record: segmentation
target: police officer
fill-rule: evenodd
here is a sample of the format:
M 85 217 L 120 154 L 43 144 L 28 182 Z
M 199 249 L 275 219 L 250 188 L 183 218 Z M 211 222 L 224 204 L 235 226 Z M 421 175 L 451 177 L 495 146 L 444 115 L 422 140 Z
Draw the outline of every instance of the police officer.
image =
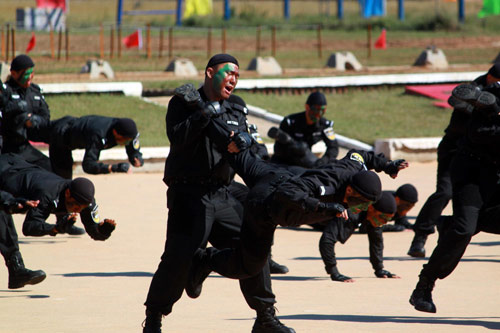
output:
M 34 63 L 30 57 L 26 55 L 19 55 L 14 58 L 11 64 L 9 79 L 1 87 L 2 97 L 0 103 L 0 109 L 2 113 L 2 132 L 3 142 L 2 153 L 7 153 L 12 152 L 20 155 L 29 162 L 40 166 L 47 170 L 51 170 L 49 159 L 41 152 L 32 146 L 29 141 L 43 142 L 47 142 L 49 135 L 50 111 L 39 86 L 32 82 L 34 75 Z
M 129 118 L 116 118 L 93 115 L 78 118 L 67 116 L 51 122 L 50 138 L 49 145 L 49 153 L 53 171 L 60 176 L 67 179 L 72 179 L 73 161 L 72 150 L 77 149 L 85 149 L 85 152 L 82 163 L 82 167 L 85 172 L 91 174 L 105 174 L 113 172 L 122 172 L 126 173 L 130 171 L 130 164 L 135 167 L 141 167 L 144 163 L 140 150 L 139 135 L 135 122 Z M 130 163 L 125 162 L 113 164 L 106 164 L 98 161 L 100 153 L 103 150 L 112 148 L 117 145 L 124 145 Z
M 8 271 L 9 276 L 8 281 L 8 289 L 16 289 L 24 287 L 27 284 L 33 285 L 42 282 L 46 277 L 45 271 L 40 270 L 31 270 L 26 268 L 19 248 L 18 237 L 14 223 L 11 214 L 16 213 L 24 213 L 29 209 L 37 206 L 39 202 L 22 198 L 16 198 L 9 193 L 4 191 L 0 191 L 0 252 L 4 258 Z
M 408 255 L 414 257 L 425 257 L 425 245 L 428 235 L 434 233 L 435 226 L 444 208 L 446 207 L 452 196 L 452 191 L 450 175 L 450 168 L 451 162 L 458 149 L 458 143 L 465 135 L 467 126 L 473 107 L 469 104 L 459 100 L 452 95 L 448 101 L 454 108 L 450 120 L 443 137 L 438 147 L 437 154 L 438 165 L 437 170 L 436 191 L 430 196 L 422 207 L 416 219 L 413 229 L 415 233 L 413 240 L 408 251 Z M 500 64 L 495 64 L 489 69 L 487 73 L 477 78 L 472 82 L 480 88 L 488 87 L 496 82 L 500 81 Z
M 352 278 L 344 275 L 339 272 L 335 255 L 335 244 L 338 240 L 343 244 L 347 241 L 357 228 L 361 225 L 365 226 L 368 235 L 369 245 L 370 261 L 377 277 L 380 278 L 398 278 L 398 276 L 384 269 L 383 262 L 383 235 L 381 226 L 385 224 L 389 219 L 393 217 L 397 210 L 396 201 L 393 195 L 390 191 L 383 191 L 381 197 L 364 211 L 358 214 L 349 213 L 349 217 L 347 221 L 340 218 L 335 218 L 328 222 L 323 232 L 319 242 L 319 248 L 325 267 L 326 272 L 330 275 L 332 281 L 347 282 L 355 282 Z
M 327 105 L 326 97 L 320 92 L 313 92 L 308 97 L 305 106 L 305 111 L 287 116 L 280 122 L 280 130 L 288 134 L 291 140 L 281 140 L 277 139 L 274 146 L 274 154 L 272 158 L 273 162 L 290 165 L 296 165 L 308 168 L 315 167 L 329 163 L 336 159 L 339 151 L 339 146 L 338 142 L 335 138 L 333 127 L 334 122 L 323 117 L 326 111 Z M 318 159 L 311 151 L 312 146 L 322 140 L 328 148 L 322 157 Z M 279 138 L 279 133 L 275 131 L 270 131 L 271 136 L 275 138 Z
M 66 180 L 51 172 L 45 170 L 38 166 L 28 163 L 16 154 L 5 154 L 0 156 L 0 189 L 8 192 L 17 197 L 30 198 L 34 200 L 39 200 L 37 207 L 31 208 L 27 213 L 23 225 L 23 235 L 28 236 L 39 236 L 50 235 L 54 236 L 59 233 L 70 233 L 79 213 L 86 231 L 93 240 L 107 240 L 116 226 L 114 220 L 108 219 L 100 221 L 94 197 L 94 184 L 86 178 L 77 178 L 73 180 Z M 58 218 L 56 225 L 45 222 L 51 213 L 64 218 Z
M 397 209 L 396 213 L 391 220 L 395 222 L 391 224 L 385 224 L 381 227 L 383 232 L 395 232 L 404 231 L 407 229 L 412 229 L 413 225 L 408 221 L 407 215 L 409 211 L 413 208 L 418 201 L 418 192 L 416 188 L 411 184 L 405 184 L 400 186 L 397 190 L 390 192 L 394 195 L 397 205 Z
M 497 103 L 497 98 L 491 93 L 478 90 L 475 85 L 467 84 L 458 85 L 451 94 L 457 98 L 474 106 L 464 139 L 460 142 L 459 149 L 454 158 L 450 167 L 450 173 L 452 184 L 452 195 L 453 213 L 452 222 L 448 230 L 440 235 L 440 239 L 427 264 L 424 264 L 419 276 L 419 280 L 410 298 L 410 303 L 419 311 L 435 313 L 436 307 L 432 299 L 432 290 L 437 279 L 443 279 L 453 272 L 460 260 L 477 228 L 480 212 L 494 199 L 498 198 L 495 194 L 499 181 L 500 149 L 498 144 L 500 136 L 500 107 Z
M 250 140 L 242 133 L 235 134 L 219 116 L 213 116 L 209 125 L 210 137 L 221 147 L 227 145 L 227 138 L 232 138 L 227 148 L 227 158 L 233 168 L 251 189 L 246 201 L 245 206 L 240 245 L 236 248 L 220 250 L 210 248 L 204 251 L 199 251 L 195 257 L 186 288 L 188 292 L 201 292 L 202 282 L 212 270 L 227 277 L 240 279 L 250 276 L 261 269 L 267 261 L 276 225 L 291 226 L 326 221 L 335 216 L 347 217 L 347 208 L 357 213 L 368 208 L 370 203 L 377 200 L 381 193 L 380 180 L 376 174 L 366 170 L 366 165 L 361 155 L 353 154 L 344 160 L 316 169 L 304 170 L 297 174 L 276 165 L 262 162 L 249 150 Z M 394 177 L 409 164 L 403 160 L 393 161 L 378 159 L 379 163 L 374 164 L 376 171 L 384 171 Z M 350 159 L 357 159 L 357 167 L 354 167 Z
M 227 247 L 235 236 L 239 237 L 239 231 L 232 234 L 229 226 L 241 225 L 242 206 L 240 202 L 230 194 L 228 187 L 234 175 L 228 162 L 211 138 L 207 136 L 207 126 L 214 115 L 218 115 L 221 121 L 233 131 L 245 133 L 250 137 L 243 108 L 236 108 L 227 101 L 235 88 L 239 75 L 238 61 L 229 54 L 220 54 L 212 56 L 206 67 L 204 85 L 197 91 L 193 86 L 185 85 L 176 89 L 176 94 L 169 103 L 166 119 L 167 134 L 171 144 L 165 166 L 164 181 L 168 186 L 167 195 L 168 218 L 167 237 L 164 252 L 157 270 L 152 279 L 146 301 L 146 318 L 143 332 L 161 332 L 161 315 L 168 315 L 172 310 L 173 305 L 181 296 L 186 284 L 193 257 L 199 248 L 204 248 L 209 240 L 215 246 Z M 247 302 L 258 314 L 253 328 L 253 332 L 294 332 L 294 330 L 285 326 L 276 318 L 274 308 L 275 298 L 271 288 L 268 266 L 264 264 L 254 276 L 240 281 L 240 286 Z M 200 294 L 189 290 L 187 295 L 194 298 Z

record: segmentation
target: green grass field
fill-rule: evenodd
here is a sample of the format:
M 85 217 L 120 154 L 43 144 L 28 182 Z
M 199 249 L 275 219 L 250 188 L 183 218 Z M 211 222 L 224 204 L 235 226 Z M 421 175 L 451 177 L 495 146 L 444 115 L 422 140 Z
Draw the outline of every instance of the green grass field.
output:
M 376 139 L 392 137 L 440 137 L 449 120 L 450 111 L 432 106 L 431 99 L 404 94 L 403 88 L 393 88 L 380 90 L 351 91 L 341 94 L 327 94 L 328 106 L 326 117 L 335 121 L 335 130 L 340 134 L 372 145 Z M 93 114 L 116 117 L 128 117 L 135 120 L 141 133 L 141 145 L 146 146 L 163 146 L 168 144 L 165 132 L 165 120 L 166 108 L 143 102 L 137 98 L 114 95 L 72 95 L 68 96 L 48 96 L 47 101 L 50 106 L 52 120 L 67 115 L 79 116 Z M 285 115 L 303 110 L 307 95 L 264 95 L 236 91 L 249 104 L 264 108 L 273 113 Z M 260 133 L 264 138 L 267 133 Z

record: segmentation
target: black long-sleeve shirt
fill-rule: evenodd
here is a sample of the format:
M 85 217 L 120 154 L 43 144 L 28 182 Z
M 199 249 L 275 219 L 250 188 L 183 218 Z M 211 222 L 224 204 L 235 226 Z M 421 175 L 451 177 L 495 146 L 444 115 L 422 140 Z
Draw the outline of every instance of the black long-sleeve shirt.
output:
M 117 145 L 116 141 L 113 135 L 112 129 L 119 118 L 91 115 L 77 118 L 69 116 L 64 117 L 51 122 L 51 128 L 50 145 L 61 147 L 72 150 L 77 149 L 85 149 L 85 152 L 82 163 L 82 167 L 85 172 L 91 174 L 96 174 L 109 173 L 109 169 L 108 165 L 98 161 L 102 150 L 109 149 Z M 134 158 L 142 159 L 138 136 L 132 141 L 126 145 L 125 149 L 130 163 L 134 163 Z
M 3 85 L 0 109 L 2 112 L 2 127 L 1 131 L 3 139 L 3 152 L 16 152 L 17 147 L 28 143 L 29 140 L 40 142 L 48 142 L 49 137 L 50 111 L 39 86 L 35 84 L 31 84 L 27 89 L 20 86 L 11 78 Z M 26 127 L 26 120 L 31 119 L 32 127 Z M 20 108 L 20 103 L 25 105 Z

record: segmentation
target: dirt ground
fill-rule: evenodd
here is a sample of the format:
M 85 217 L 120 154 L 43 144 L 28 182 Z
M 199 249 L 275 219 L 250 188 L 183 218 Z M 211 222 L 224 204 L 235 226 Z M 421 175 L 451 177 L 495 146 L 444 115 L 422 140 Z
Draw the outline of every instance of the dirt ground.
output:
M 340 272 L 355 278 L 356 282 L 350 284 L 331 281 L 324 271 L 318 248 L 319 233 L 305 227 L 296 230 L 281 228 L 277 230 L 273 252 L 275 260 L 290 267 L 289 274 L 273 276 L 273 287 L 277 297 L 278 316 L 283 322 L 301 332 L 480 332 L 500 329 L 500 317 L 498 311 L 500 292 L 497 282 L 500 277 L 499 237 L 482 233 L 473 239 L 456 271 L 447 279 L 438 282 L 433 296 L 438 309 L 436 315 L 416 311 L 407 302 L 424 260 L 406 256 L 413 232 L 385 233 L 385 265 L 388 270 L 400 275 L 402 279 L 376 279 L 368 260 L 368 244 L 366 235 L 356 234 L 345 244 L 336 246 Z M 40 284 L 16 290 L 7 290 L 7 269 L 0 269 L 0 332 L 140 332 L 146 294 L 164 245 L 166 225 L 165 190 L 161 172 L 89 176 L 96 186 L 96 197 L 102 218 L 115 218 L 118 225 L 111 238 L 104 242 L 93 242 L 88 236 L 20 237 L 20 246 L 27 268 L 46 270 L 47 279 Z M 211 273 L 198 300 L 193 300 L 184 295 L 174 308 L 173 313 L 163 320 L 165 332 L 251 332 L 255 313 L 247 307 L 236 282 Z M 414 183 L 419 191 L 419 203 L 409 214 L 413 219 L 426 198 L 434 189 L 436 163 L 413 163 L 395 181 L 382 174 L 384 189 L 395 189 L 403 183 Z M 429 254 L 436 243 L 436 234 L 430 236 L 426 249 Z M 23 216 L 15 216 L 16 227 L 20 232 Z M 450 213 L 449 206 L 444 213 Z

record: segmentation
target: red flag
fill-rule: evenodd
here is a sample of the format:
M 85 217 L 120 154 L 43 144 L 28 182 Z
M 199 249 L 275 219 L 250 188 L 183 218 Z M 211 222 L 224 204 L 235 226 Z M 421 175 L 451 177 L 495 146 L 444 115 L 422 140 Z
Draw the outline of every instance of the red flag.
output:
M 36 0 L 37 4 L 37 8 L 62 8 L 64 12 L 65 10 L 66 12 L 66 0 Z
M 127 36 L 122 39 L 123 44 L 128 48 L 135 48 L 142 49 L 142 33 L 140 29 L 137 29 L 135 32 Z
M 35 47 L 36 43 L 35 33 L 33 32 L 32 31 L 32 35 L 31 39 L 30 39 L 26 49 L 25 53 L 28 53 Z
M 383 29 L 380 35 L 376 41 L 375 44 L 375 48 L 380 49 L 385 49 L 387 48 L 386 41 L 386 29 Z

